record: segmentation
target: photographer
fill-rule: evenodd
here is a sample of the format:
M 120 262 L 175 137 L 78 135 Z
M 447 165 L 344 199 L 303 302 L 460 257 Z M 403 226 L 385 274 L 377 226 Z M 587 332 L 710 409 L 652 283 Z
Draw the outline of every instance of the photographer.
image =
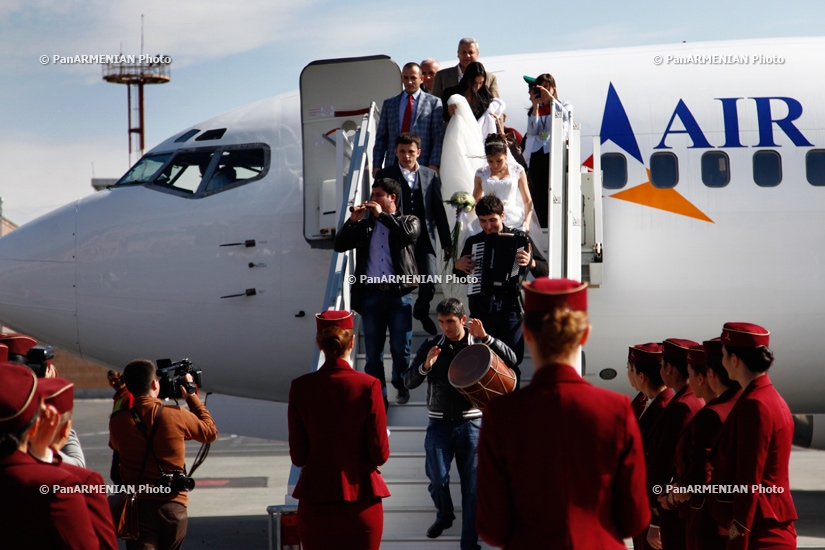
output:
M 153 492 L 138 492 L 140 539 L 126 542 L 127 549 L 178 549 L 182 547 L 188 521 L 186 508 L 188 500 L 187 490 L 183 488 L 185 477 L 185 441 L 193 439 L 202 443 L 211 443 L 217 439 L 217 430 L 210 415 L 195 392 L 189 394 L 184 386 L 180 385 L 180 396 L 186 400 L 189 410 L 174 406 L 165 406 L 159 398 L 160 386 L 154 363 L 145 359 L 137 359 L 127 364 L 123 374 L 126 386 L 134 398 L 134 408 L 113 413 L 109 423 L 110 445 L 120 455 L 120 471 L 124 485 L 148 485 L 164 489 Z M 187 373 L 186 380 L 191 383 L 192 376 Z M 138 420 L 143 424 L 144 432 L 138 425 Z M 151 441 L 151 446 L 147 449 L 147 441 Z

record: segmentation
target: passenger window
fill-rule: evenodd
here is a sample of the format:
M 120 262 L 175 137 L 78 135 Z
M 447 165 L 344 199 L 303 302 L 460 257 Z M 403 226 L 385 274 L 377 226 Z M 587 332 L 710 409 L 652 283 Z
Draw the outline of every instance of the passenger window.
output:
M 806 176 L 809 183 L 815 186 L 825 186 L 825 150 L 810 150 L 806 156 Z
M 672 188 L 676 186 L 679 180 L 678 158 L 674 153 L 668 152 L 658 152 L 651 155 L 650 160 L 651 183 L 658 188 Z
M 140 159 L 115 185 L 142 184 L 149 182 L 160 169 L 171 157 L 173 153 L 166 153 L 157 155 L 145 156 Z
M 762 187 L 773 187 L 779 185 L 782 179 L 781 155 L 776 151 L 772 150 L 762 150 L 754 153 L 753 158 L 753 177 L 756 184 Z
M 730 171 L 729 158 L 727 154 L 721 151 L 710 151 L 703 154 L 701 159 L 702 179 L 703 183 L 708 187 L 716 188 L 725 187 L 730 181 Z
M 621 189 L 627 184 L 628 178 L 626 157 L 620 153 L 606 153 L 601 156 L 601 165 L 603 173 L 603 187 L 607 189 Z
M 255 180 L 263 176 L 267 166 L 267 156 L 263 147 L 253 147 L 224 150 L 219 158 L 216 166 L 204 191 L 205 194 L 209 194 Z
M 163 170 L 154 181 L 153 184 L 178 190 L 193 194 L 198 190 L 203 176 L 207 171 L 215 151 L 211 150 L 205 151 L 179 152 L 172 161 Z

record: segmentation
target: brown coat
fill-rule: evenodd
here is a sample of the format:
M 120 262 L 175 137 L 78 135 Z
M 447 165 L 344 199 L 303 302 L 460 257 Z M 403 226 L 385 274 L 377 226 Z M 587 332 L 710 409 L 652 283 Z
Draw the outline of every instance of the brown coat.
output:
M 161 400 L 147 395 L 135 397 L 134 405 L 146 427 L 147 436 L 151 434 L 157 407 L 164 407 L 152 445 L 157 462 L 150 452 L 141 480 L 137 481 L 145 455 L 147 440 L 137 427 L 133 417 L 126 409 L 112 415 L 109 425 L 110 446 L 119 453 L 121 476 L 125 485 L 151 484 L 158 485 L 160 478 L 160 469 L 167 473 L 184 471 L 185 465 L 185 441 L 194 440 L 203 443 L 211 443 L 217 439 L 218 431 L 208 411 L 195 394 L 187 398 L 188 410 L 175 406 L 164 406 Z M 179 493 L 164 494 L 160 493 L 141 494 L 140 498 L 177 502 L 186 506 L 188 501 L 188 493 L 184 491 Z

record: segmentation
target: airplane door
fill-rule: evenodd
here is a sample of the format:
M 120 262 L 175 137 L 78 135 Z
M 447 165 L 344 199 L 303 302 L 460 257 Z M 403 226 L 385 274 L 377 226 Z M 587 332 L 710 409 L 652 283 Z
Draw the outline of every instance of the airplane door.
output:
M 339 216 L 338 209 L 342 203 L 343 185 L 346 178 L 352 151 L 352 140 L 358 127 L 373 101 L 380 106 L 385 99 L 401 92 L 400 70 L 397 64 L 386 55 L 314 61 L 305 67 L 301 74 L 300 82 L 303 169 L 304 219 L 304 236 L 313 248 L 331 248 Z M 367 153 L 371 164 L 371 149 Z

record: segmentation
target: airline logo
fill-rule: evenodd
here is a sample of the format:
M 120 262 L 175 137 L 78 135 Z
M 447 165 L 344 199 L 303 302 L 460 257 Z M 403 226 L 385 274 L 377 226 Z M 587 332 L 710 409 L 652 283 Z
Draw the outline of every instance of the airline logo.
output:
M 754 147 L 781 147 L 776 141 L 776 130 L 780 131 L 797 147 L 814 147 L 797 127 L 795 123 L 803 113 L 802 105 L 798 100 L 788 97 L 736 97 L 732 98 L 715 98 L 720 104 L 723 116 L 725 142 L 717 145 L 711 144 L 684 100 L 679 99 L 659 142 L 653 149 L 658 150 L 672 149 L 667 140 L 672 135 L 685 134 L 692 140 L 689 149 L 715 149 Z M 601 144 L 611 141 L 646 168 L 647 180 L 636 186 L 614 193 L 610 197 L 713 223 L 710 218 L 673 188 L 667 189 L 657 188 L 651 183 L 650 170 L 646 166 L 629 118 L 616 90 L 611 81 L 608 91 L 600 131 Z M 755 103 L 759 141 L 755 144 L 745 144 L 741 142 L 739 119 L 739 107 L 749 100 Z M 582 164 L 592 170 L 593 165 L 591 156 Z M 777 116 L 777 112 L 786 113 L 783 117 Z

